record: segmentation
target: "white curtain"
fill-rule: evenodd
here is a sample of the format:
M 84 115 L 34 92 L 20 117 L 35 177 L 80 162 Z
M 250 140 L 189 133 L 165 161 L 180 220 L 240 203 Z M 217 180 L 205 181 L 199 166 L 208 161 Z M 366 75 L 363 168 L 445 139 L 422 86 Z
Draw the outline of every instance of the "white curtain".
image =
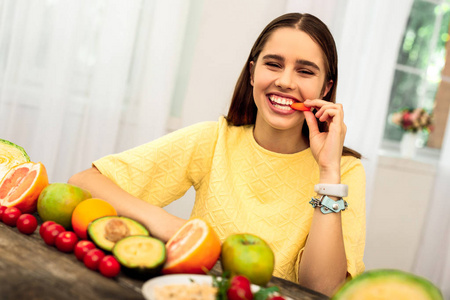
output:
M 445 299 L 450 299 L 450 200 L 449 202 L 450 189 L 450 114 L 446 126 L 445 136 L 441 150 L 441 155 L 437 171 L 434 188 L 428 211 L 426 217 L 419 248 L 417 253 L 413 270 L 417 274 L 426 277 L 440 287 Z
M 51 182 L 65 182 L 74 173 L 89 167 L 92 161 L 104 155 L 120 151 L 156 138 L 166 133 L 166 127 L 189 8 L 189 1 L 177 0 L 165 1 L 123 0 L 49 0 L 45 1 L 3 0 L 0 4 L 0 138 L 9 140 L 25 148 L 32 160 L 44 162 Z
M 344 104 L 345 119 L 348 129 L 345 145 L 362 153 L 364 157 L 363 162 L 366 172 L 366 205 L 369 212 L 377 163 L 377 153 L 383 137 L 383 130 L 398 51 L 413 0 L 402 0 L 394 1 L 386 0 L 372 1 L 350 0 L 325 0 L 307 1 L 289 0 L 287 6 L 289 11 L 307 12 L 317 16 L 328 25 L 335 38 L 338 50 L 339 64 L 339 79 L 337 93 L 337 102 Z

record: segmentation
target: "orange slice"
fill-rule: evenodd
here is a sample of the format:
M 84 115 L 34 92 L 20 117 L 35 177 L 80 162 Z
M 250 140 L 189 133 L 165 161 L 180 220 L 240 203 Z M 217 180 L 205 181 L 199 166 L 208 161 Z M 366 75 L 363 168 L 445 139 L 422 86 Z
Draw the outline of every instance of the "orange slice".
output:
M 295 102 L 297 103 L 293 103 L 290 107 L 295 110 L 304 111 L 310 111 L 310 107 L 305 106 L 303 103 Z
M 166 244 L 167 253 L 168 257 L 162 271 L 165 274 L 187 273 L 194 274 L 203 274 L 212 269 L 219 258 L 221 249 L 221 243 L 219 237 L 211 227 L 203 220 L 197 218 L 189 220 L 183 227 L 182 226 Z
M 49 184 L 47 173 L 45 167 L 42 163 L 27 162 L 15 166 L 9 170 L 3 179 L 0 186 L 0 201 L 1 205 L 9 207 L 13 206 L 18 208 L 23 213 L 28 213 L 36 211 L 37 200 L 42 190 Z

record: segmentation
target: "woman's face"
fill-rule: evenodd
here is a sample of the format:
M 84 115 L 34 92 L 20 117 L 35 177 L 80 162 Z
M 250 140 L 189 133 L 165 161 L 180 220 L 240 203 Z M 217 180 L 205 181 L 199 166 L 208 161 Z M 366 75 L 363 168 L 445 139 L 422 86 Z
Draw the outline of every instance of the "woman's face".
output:
M 253 87 L 253 94 L 255 103 L 258 109 L 255 126 L 259 126 L 259 129 L 294 130 L 301 131 L 304 120 L 303 112 L 293 110 L 289 107 L 294 102 L 303 102 L 308 99 L 321 99 L 331 87 L 331 82 L 326 85 L 325 93 L 321 94 L 325 80 L 326 71 L 322 51 L 317 43 L 305 32 L 292 28 L 280 28 L 273 32 L 266 43 L 256 62 L 251 62 L 250 66 L 252 70 L 251 83 Z

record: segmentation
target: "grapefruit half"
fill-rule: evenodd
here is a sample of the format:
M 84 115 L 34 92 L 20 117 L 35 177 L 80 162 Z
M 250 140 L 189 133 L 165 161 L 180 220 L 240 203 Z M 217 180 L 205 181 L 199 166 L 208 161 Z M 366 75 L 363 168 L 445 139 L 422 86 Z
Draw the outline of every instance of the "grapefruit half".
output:
M 16 165 L 30 161 L 29 157 L 23 148 L 11 142 L 6 140 L 0 139 L 0 182 L 9 170 Z
M 42 163 L 27 162 L 15 166 L 6 174 L 1 183 L 0 188 L 0 201 L 1 205 L 9 207 L 17 207 L 23 213 L 32 213 L 36 211 L 37 202 L 40 192 L 49 184 L 47 173 L 45 167 Z
M 166 243 L 167 255 L 167 259 L 162 271 L 165 274 L 189 273 L 192 274 L 203 274 L 212 269 L 219 258 L 221 249 L 221 243 L 219 238 L 215 231 L 203 220 L 196 218 L 190 220 L 176 232 L 174 236 Z

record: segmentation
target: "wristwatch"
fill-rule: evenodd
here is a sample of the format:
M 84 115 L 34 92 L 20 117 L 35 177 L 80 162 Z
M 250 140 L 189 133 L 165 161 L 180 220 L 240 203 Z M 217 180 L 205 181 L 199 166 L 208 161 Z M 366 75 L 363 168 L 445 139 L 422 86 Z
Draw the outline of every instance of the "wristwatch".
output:
M 340 198 L 348 196 L 348 185 L 344 184 L 316 184 L 314 187 L 314 191 L 319 194 L 324 195 L 339 197 Z
M 324 195 L 319 198 L 315 198 L 313 197 L 309 203 L 311 204 L 313 208 L 319 207 L 322 213 L 325 214 L 331 213 L 333 212 L 337 213 L 338 212 L 343 211 L 348 207 L 348 203 L 344 200 L 342 198 L 338 200 L 334 200 L 330 198 L 326 195 Z

